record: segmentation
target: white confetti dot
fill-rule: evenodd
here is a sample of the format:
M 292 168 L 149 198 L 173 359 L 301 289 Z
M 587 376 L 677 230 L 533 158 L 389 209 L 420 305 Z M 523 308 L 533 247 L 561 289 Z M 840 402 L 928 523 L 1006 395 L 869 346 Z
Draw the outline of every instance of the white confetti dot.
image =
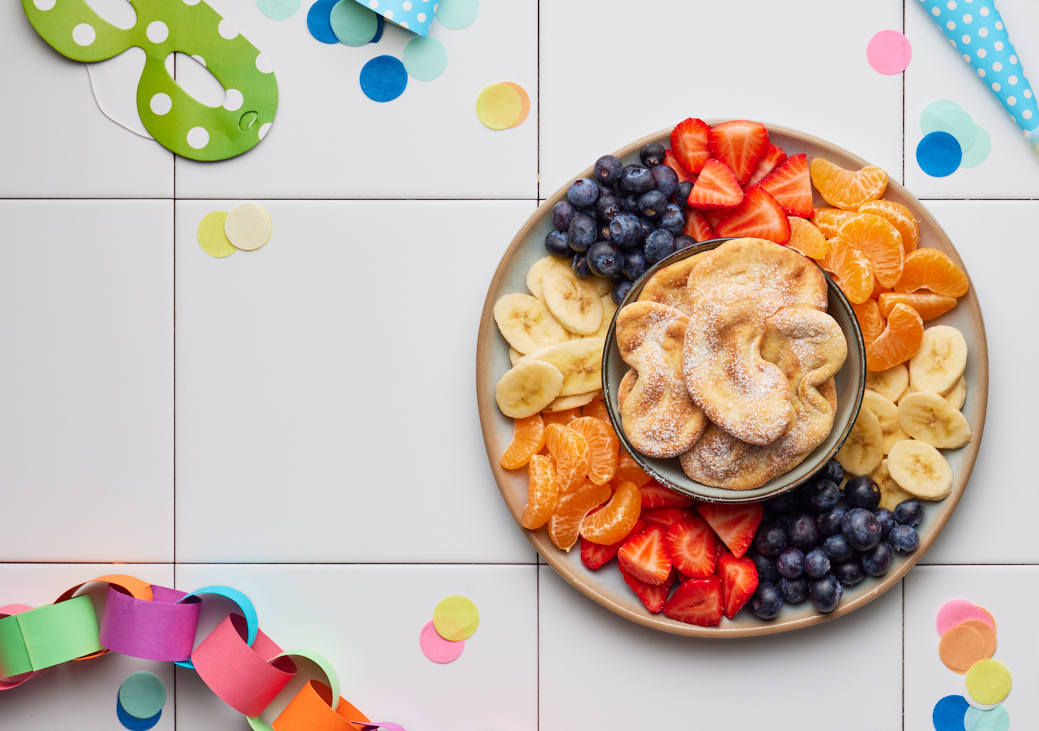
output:
M 421 12 L 417 14 L 417 19 L 421 22 L 425 22 L 427 17 L 425 13 Z
M 228 40 L 235 38 L 240 33 L 228 19 L 222 19 L 218 26 L 218 32 L 221 37 Z
M 984 16 L 982 17 L 987 17 L 989 14 L 989 8 L 985 7 L 981 7 L 979 11 L 980 15 Z
M 996 21 L 994 25 L 996 29 L 1001 31 L 1004 30 L 1004 24 L 1000 21 Z
M 34 0 L 34 5 L 37 10 L 44 11 L 48 11 L 52 9 L 55 5 L 56 0 Z
M 261 125 L 258 132 L 258 136 L 260 140 L 264 139 L 266 135 L 267 135 L 271 128 L 271 123 L 266 123 Z
M 201 56 L 196 54 L 191 56 L 194 60 L 198 62 L 201 66 L 206 67 L 207 65 L 205 59 Z
M 938 16 L 942 13 L 941 12 L 940 8 L 936 7 L 932 7 L 932 13 L 934 16 Z
M 223 107 L 229 111 L 235 111 L 242 107 L 244 100 L 242 93 L 236 89 L 228 89 L 226 92 L 226 96 Z
M 271 237 L 273 228 L 270 216 L 266 210 L 255 204 L 244 204 L 233 209 L 228 215 L 225 221 L 225 233 L 230 243 L 236 248 L 241 250 L 252 251 L 259 249 L 268 243 Z
M 1010 97 L 1007 97 L 1006 101 L 1008 105 L 1012 106 L 1016 105 L 1017 102 L 1016 97 L 1012 96 L 1008 96 Z
M 369 7 L 373 9 L 378 8 L 378 0 L 369 0 L 369 4 L 368 2 Z
M 90 24 L 83 23 L 77 25 L 73 28 L 72 35 L 74 41 L 79 45 L 84 47 L 89 46 L 93 43 L 96 38 L 96 31 Z
M 169 36 L 169 30 L 166 24 L 161 21 L 154 21 L 149 23 L 146 29 L 146 37 L 153 43 L 160 44 L 166 41 Z
M 949 0 L 947 3 L 947 8 L 950 10 L 955 10 L 957 6 L 957 3 L 953 0 Z
M 1032 116 L 1032 111 L 1030 110 L 1024 110 L 1022 113 L 1022 117 L 1025 119 L 1030 119 Z
M 1008 78 L 1008 83 L 1011 85 L 1016 85 L 1018 82 L 1018 77 L 1015 75 L 1010 75 Z
M 257 69 L 262 73 L 273 73 L 273 66 L 272 64 L 265 54 L 260 53 L 257 57 L 255 63 Z
M 985 69 L 981 68 L 977 68 L 977 73 L 980 77 L 984 78 L 986 75 Z
M 995 41 L 994 46 L 995 50 L 999 51 L 1003 51 L 1004 45 L 1001 41 Z
M 997 72 L 1001 71 L 1003 67 L 1001 63 L 997 61 L 992 64 L 992 69 Z
M 1014 65 L 1018 64 L 1018 59 L 1016 55 L 1011 55 L 1009 58 L 1010 64 Z
M 150 99 L 149 106 L 152 112 L 157 115 L 162 116 L 168 113 L 172 107 L 172 99 L 165 93 L 160 92 L 156 94 Z
M 186 139 L 190 147 L 197 150 L 201 149 L 207 146 L 209 142 L 209 134 L 207 130 L 201 127 L 194 127 L 189 130 Z
M 984 38 L 988 36 L 989 32 L 987 28 L 981 27 L 977 32 L 979 37 Z
M 407 21 L 402 21 L 398 24 L 402 27 L 408 30 L 409 26 Z
M 392 20 L 394 16 L 394 14 L 392 10 L 388 10 L 384 13 L 384 17 L 388 19 Z
M 961 38 L 961 42 L 966 45 L 967 44 L 971 43 L 971 36 L 967 34 L 964 34 Z
M 962 17 L 962 22 L 966 24 L 971 24 L 973 20 L 973 19 L 972 15 L 968 13 L 969 14 L 964 14 Z
M 980 48 L 976 51 L 976 55 L 980 58 L 984 58 L 987 56 L 987 52 L 985 48 Z
M 946 27 L 950 30 L 954 30 L 956 26 L 957 25 L 951 20 L 946 23 Z
M 407 0 L 405 0 L 402 4 L 402 8 L 406 11 L 410 11 L 412 8 L 412 3 Z
M 993 90 L 994 91 L 998 92 L 1001 90 L 1001 86 L 999 82 L 993 82 L 991 86 Z

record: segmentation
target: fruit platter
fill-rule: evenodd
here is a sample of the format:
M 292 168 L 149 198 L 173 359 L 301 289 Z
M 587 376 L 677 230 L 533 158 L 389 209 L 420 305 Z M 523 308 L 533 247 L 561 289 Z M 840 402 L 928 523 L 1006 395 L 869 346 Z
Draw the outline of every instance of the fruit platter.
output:
M 926 209 L 885 172 L 840 147 L 802 132 L 753 121 L 688 119 L 595 160 L 539 208 L 510 243 L 489 286 L 477 336 L 477 397 L 485 445 L 497 485 L 516 523 L 545 561 L 574 587 L 607 609 L 636 623 L 675 634 L 716 637 L 764 635 L 802 628 L 851 613 L 893 587 L 930 548 L 966 490 L 983 434 L 988 390 L 987 347 L 979 303 L 955 246 Z M 671 478 L 647 468 L 654 459 L 672 462 Z

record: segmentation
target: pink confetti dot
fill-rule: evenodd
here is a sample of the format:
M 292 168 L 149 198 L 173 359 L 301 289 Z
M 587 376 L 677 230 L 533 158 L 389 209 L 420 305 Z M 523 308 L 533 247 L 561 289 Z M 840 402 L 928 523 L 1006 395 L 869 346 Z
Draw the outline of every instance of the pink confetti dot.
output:
M 877 32 L 868 42 L 866 53 L 867 59 L 871 67 L 880 74 L 893 75 L 903 72 L 908 66 L 912 56 L 912 49 L 909 41 L 900 31 L 889 29 Z
M 995 628 L 995 624 L 990 612 L 963 599 L 955 599 L 948 602 L 941 607 L 936 618 L 936 628 L 939 635 L 943 635 L 952 628 L 968 620 L 978 620 Z
M 422 652 L 431 661 L 442 664 L 453 662 L 462 654 L 466 641 L 449 641 L 440 636 L 431 620 L 421 629 L 419 641 Z

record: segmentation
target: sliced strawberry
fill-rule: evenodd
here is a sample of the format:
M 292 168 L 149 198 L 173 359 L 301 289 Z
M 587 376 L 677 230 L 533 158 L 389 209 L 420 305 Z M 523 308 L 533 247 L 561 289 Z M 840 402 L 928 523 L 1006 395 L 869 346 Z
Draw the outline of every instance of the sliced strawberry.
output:
M 688 197 L 687 202 L 689 206 L 703 210 L 719 208 L 728 208 L 738 205 L 744 197 L 744 193 L 732 171 L 723 163 L 714 159 L 709 159 L 704 165 Z
M 750 178 L 744 186 L 748 188 L 759 182 L 770 172 L 787 158 L 785 152 L 778 146 L 774 144 L 770 144 L 764 156 L 762 157 Z
M 672 168 L 678 176 L 679 182 L 688 181 L 695 182 L 697 175 L 687 172 L 678 161 L 670 149 L 665 151 L 664 164 Z
M 804 153 L 792 156 L 768 174 L 760 183 L 761 188 L 770 194 L 788 215 L 811 218 L 814 214 L 813 196 L 807 157 Z
M 706 578 L 714 573 L 716 559 L 717 541 L 713 532 L 704 520 L 698 516 L 692 515 L 684 520 L 676 522 L 669 527 L 665 537 L 665 543 L 673 564 L 683 575 L 693 578 Z
M 754 562 L 748 557 L 737 558 L 726 551 L 720 557 L 718 561 L 718 573 L 721 578 L 724 615 L 731 620 L 750 599 L 758 586 L 759 580 Z
M 665 529 L 661 526 L 649 524 L 640 533 L 631 537 L 623 544 L 618 553 L 618 563 L 636 578 L 649 584 L 658 585 L 666 580 L 672 569 L 672 565 L 664 544 Z
M 704 503 L 697 506 L 698 511 L 729 550 L 737 557 L 742 557 L 746 552 L 762 519 L 763 511 L 761 503 L 739 504 L 714 504 Z
M 709 149 L 709 137 L 711 128 L 703 120 L 695 118 L 689 118 L 676 125 L 671 134 L 671 151 L 683 169 L 688 173 L 699 173 L 704 164 L 711 156 Z
M 786 215 L 776 200 L 759 185 L 748 190 L 742 203 L 730 211 L 713 229 L 719 237 L 756 237 L 770 240 L 780 244 L 786 244 L 790 237 L 790 226 Z
M 717 225 L 727 216 L 731 209 L 716 209 L 704 211 L 703 214 L 717 237 Z
M 642 581 L 634 576 L 620 564 L 620 572 L 624 580 L 651 614 L 657 614 L 662 610 L 675 580 L 674 572 L 670 573 L 663 583 L 654 585 Z
M 716 626 L 720 624 L 723 612 L 721 582 L 717 575 L 706 578 L 691 579 L 680 584 L 664 605 L 663 612 L 667 617 L 691 624 L 702 626 Z
M 639 519 L 625 538 L 613 544 L 605 545 L 595 544 L 581 537 L 580 544 L 581 560 L 588 569 L 597 570 L 614 558 L 623 544 L 629 537 L 641 532 L 645 526 L 645 522 Z
M 735 174 L 741 185 L 746 183 L 754 172 L 758 164 L 769 148 L 769 138 L 767 130 L 762 123 L 745 120 L 733 120 L 718 124 L 711 128 L 709 136 L 709 144 L 710 156 L 718 159 L 726 164 Z
M 707 241 L 716 237 L 706 217 L 702 212 L 690 208 L 686 212 L 686 225 L 683 233 L 689 236 L 698 242 Z
M 654 524 L 662 526 L 666 529 L 675 523 L 689 518 L 689 516 L 695 514 L 687 508 L 666 507 L 662 508 L 644 509 L 641 513 L 641 518 L 647 524 Z
M 642 508 L 691 507 L 695 504 L 692 499 L 668 488 L 655 481 L 651 481 L 640 488 L 642 499 Z

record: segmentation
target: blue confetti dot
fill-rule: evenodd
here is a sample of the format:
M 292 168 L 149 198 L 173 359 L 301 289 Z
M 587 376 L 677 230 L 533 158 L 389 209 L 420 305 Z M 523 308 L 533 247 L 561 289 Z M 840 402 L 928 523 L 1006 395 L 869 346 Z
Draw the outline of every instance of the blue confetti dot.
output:
M 403 93 L 407 85 L 408 77 L 406 69 L 400 60 L 390 55 L 381 55 L 372 59 L 365 64 L 360 73 L 360 83 L 362 91 L 372 100 L 378 102 L 387 102 L 397 98 Z
M 922 138 L 917 147 L 916 156 L 918 164 L 925 173 L 933 177 L 945 177 L 954 172 L 960 165 L 962 158 L 962 151 L 958 142 L 954 136 L 944 131 L 936 131 L 928 134 Z
M 385 19 L 380 14 L 377 18 L 377 29 L 375 35 L 369 43 L 372 44 L 378 43 L 381 39 L 383 32 L 385 24 Z
M 935 731 L 964 731 L 964 718 L 969 705 L 962 695 L 949 695 L 939 700 L 933 709 L 932 720 Z
M 118 698 L 117 701 L 116 713 L 118 719 L 123 726 L 130 731 L 147 731 L 155 726 L 159 721 L 162 714 L 161 710 L 151 718 L 141 719 L 135 717 L 126 712 Z
M 307 15 L 307 27 L 313 37 L 320 42 L 328 44 L 338 44 L 339 40 L 332 29 L 330 20 L 332 9 L 339 0 L 318 0 L 311 7 Z

